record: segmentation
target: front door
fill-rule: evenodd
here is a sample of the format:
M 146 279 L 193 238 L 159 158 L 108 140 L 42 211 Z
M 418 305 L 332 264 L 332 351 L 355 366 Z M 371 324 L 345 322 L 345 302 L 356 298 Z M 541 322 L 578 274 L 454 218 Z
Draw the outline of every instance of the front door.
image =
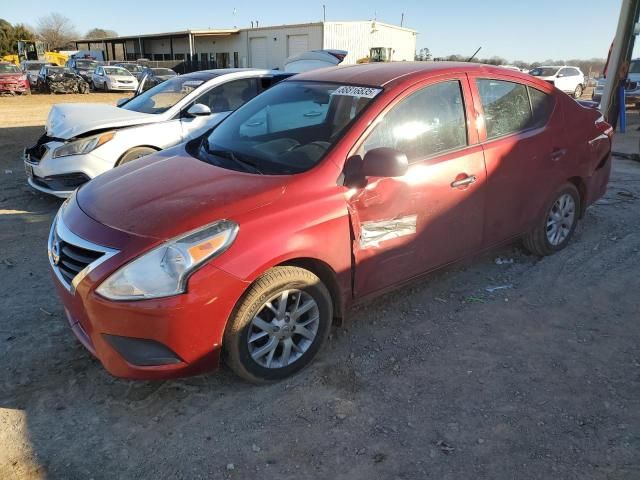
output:
M 473 108 L 466 75 L 433 81 L 410 89 L 390 106 L 355 151 L 362 157 L 372 148 L 387 147 L 401 151 L 407 155 L 410 165 L 407 174 L 397 178 L 369 178 L 366 187 L 348 190 L 347 200 L 354 233 L 353 253 L 355 258 L 355 295 L 360 296 L 384 289 L 457 259 L 481 247 L 482 241 L 485 189 L 485 170 L 482 149 L 478 144 L 473 122 L 468 121 L 466 112 Z

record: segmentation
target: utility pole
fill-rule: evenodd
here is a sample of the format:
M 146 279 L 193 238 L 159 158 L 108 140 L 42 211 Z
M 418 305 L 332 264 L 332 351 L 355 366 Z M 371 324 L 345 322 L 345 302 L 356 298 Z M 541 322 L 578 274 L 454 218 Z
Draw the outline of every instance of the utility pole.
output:
M 401 19 L 400 26 L 403 27 L 404 16 L 404 12 L 402 12 L 401 17 Z
M 326 5 L 324 4 L 322 5 L 323 9 L 323 22 L 326 22 Z
M 600 106 L 606 121 L 615 127 L 617 123 L 620 109 L 625 107 L 621 103 L 623 96 L 619 94 L 620 88 L 624 88 L 624 84 L 627 78 L 631 58 L 636 34 L 636 25 L 640 11 L 640 0 L 623 0 L 616 33 L 611 49 L 606 69 L 606 81 Z

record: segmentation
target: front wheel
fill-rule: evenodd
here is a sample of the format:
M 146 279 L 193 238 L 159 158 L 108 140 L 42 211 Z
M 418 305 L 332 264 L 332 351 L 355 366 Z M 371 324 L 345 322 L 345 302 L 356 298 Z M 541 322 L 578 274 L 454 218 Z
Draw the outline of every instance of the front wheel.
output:
M 136 147 L 127 151 L 121 158 L 117 164 L 119 166 L 125 164 L 134 160 L 142 157 L 156 152 L 157 150 L 147 147 Z
M 574 184 L 568 182 L 555 194 L 543 218 L 539 220 L 538 225 L 524 237 L 524 247 L 532 253 L 541 256 L 550 255 L 566 247 L 574 232 L 577 225 L 581 204 L 580 195 Z
M 575 99 L 579 99 L 582 95 L 583 91 L 583 88 L 581 84 L 578 84 L 575 89 L 573 95 Z
M 262 383 L 280 380 L 292 375 L 306 366 L 311 362 L 327 339 L 330 330 L 333 313 L 331 297 L 326 287 L 317 276 L 307 270 L 296 267 L 275 267 L 260 277 L 249 289 L 234 311 L 225 332 L 223 344 L 226 361 L 233 371 L 244 379 L 254 383 Z

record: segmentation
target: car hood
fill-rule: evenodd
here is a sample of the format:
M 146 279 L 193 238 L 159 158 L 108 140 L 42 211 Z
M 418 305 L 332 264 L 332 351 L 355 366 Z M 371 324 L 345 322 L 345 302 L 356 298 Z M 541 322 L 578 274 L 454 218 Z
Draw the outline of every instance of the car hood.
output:
M 94 130 L 100 130 L 155 122 L 159 120 L 157 115 L 136 112 L 104 104 L 85 103 L 87 104 L 57 104 L 52 107 L 46 123 L 46 129 L 47 135 L 54 138 L 69 139 Z
M 221 219 L 235 220 L 239 215 L 272 203 L 284 193 L 286 177 L 251 174 L 220 168 L 191 157 L 181 145 L 140 159 L 109 171 L 95 178 L 80 189 L 76 197 L 79 206 L 89 217 L 106 226 L 134 235 L 165 240 Z

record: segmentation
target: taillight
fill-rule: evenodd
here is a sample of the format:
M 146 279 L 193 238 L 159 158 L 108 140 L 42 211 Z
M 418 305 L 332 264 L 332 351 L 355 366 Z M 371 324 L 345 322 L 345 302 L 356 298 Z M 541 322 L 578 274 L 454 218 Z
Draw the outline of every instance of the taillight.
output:
M 596 128 L 604 134 L 611 138 L 614 134 L 614 130 L 612 126 L 606 122 L 603 116 L 600 116 L 596 119 L 595 124 Z

